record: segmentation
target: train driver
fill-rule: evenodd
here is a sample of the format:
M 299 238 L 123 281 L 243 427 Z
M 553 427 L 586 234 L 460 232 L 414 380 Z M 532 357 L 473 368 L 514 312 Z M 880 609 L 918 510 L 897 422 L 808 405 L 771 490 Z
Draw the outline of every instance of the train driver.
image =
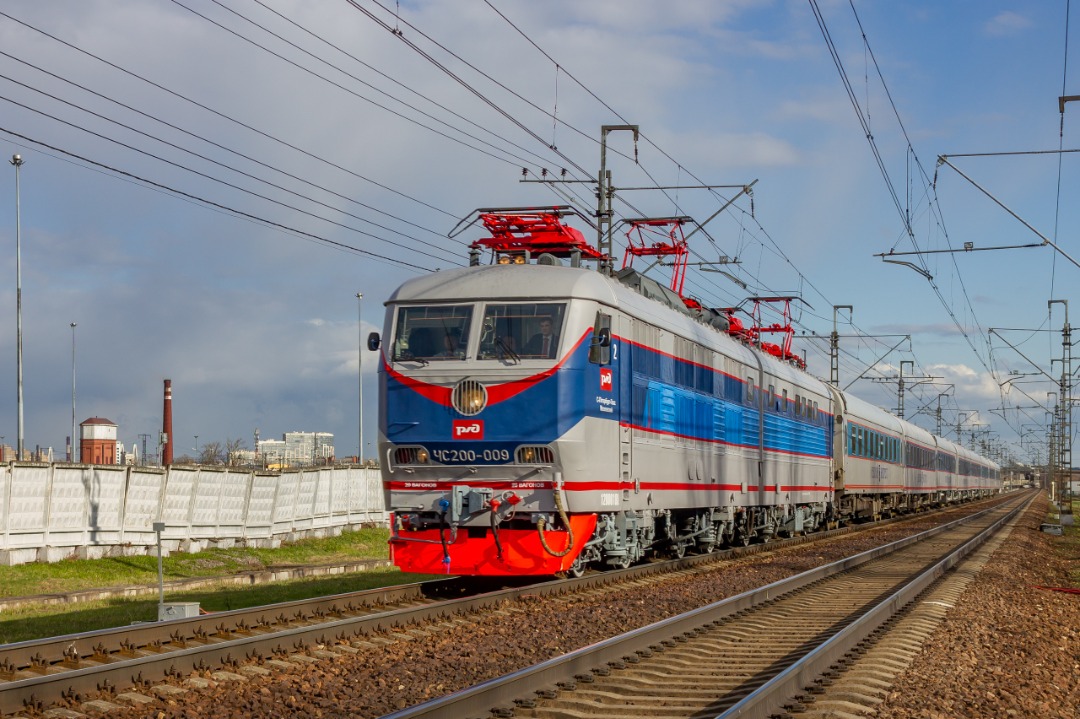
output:
M 536 334 L 527 342 L 523 354 L 528 355 L 554 359 L 557 345 L 557 336 L 553 330 L 553 323 L 551 317 L 544 317 L 540 319 L 539 326 L 540 331 Z

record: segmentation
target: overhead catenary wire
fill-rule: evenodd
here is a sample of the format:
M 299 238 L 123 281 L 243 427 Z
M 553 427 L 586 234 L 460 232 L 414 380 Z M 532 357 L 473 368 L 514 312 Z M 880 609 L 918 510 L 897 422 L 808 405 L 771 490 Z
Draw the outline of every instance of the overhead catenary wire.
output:
M 332 85 L 356 98 L 363 100 L 405 121 L 421 127 L 447 139 L 489 156 L 508 165 L 515 166 L 527 160 L 452 126 L 417 108 L 391 96 L 387 96 L 403 104 L 410 109 L 452 129 L 479 143 L 490 147 L 491 151 L 473 146 L 440 130 L 428 126 L 406 115 L 362 95 L 329 78 L 299 64 L 285 57 L 281 54 L 249 38 L 176 0 L 170 0 L 176 5 L 203 19 L 237 38 L 249 43 L 297 69 Z M 321 62 L 325 61 L 282 37 L 270 31 L 220 3 L 216 0 L 212 0 L 216 4 L 315 59 Z M 327 64 L 340 72 L 374 90 L 382 92 L 354 75 L 328 63 Z M 507 154 L 511 159 L 494 154 L 500 152 Z
M 740 238 L 753 239 L 754 242 L 761 243 L 765 253 L 773 253 L 786 258 L 783 250 L 764 229 L 759 222 L 757 224 L 760 231 L 754 230 L 745 234 L 740 233 Z M 792 268 L 795 270 L 799 277 L 799 283 L 803 286 L 801 289 L 809 288 L 813 291 L 817 291 L 820 296 L 825 297 L 813 284 L 813 283 L 800 272 L 793 262 L 787 260 Z M 703 286 L 710 286 L 716 288 L 709 292 L 715 292 L 723 296 L 730 296 L 730 288 L 722 287 L 723 283 L 716 283 L 713 278 L 703 278 L 704 282 Z M 566 72 L 559 63 L 552 63 L 556 70 L 556 75 L 564 73 L 569 77 L 571 77 L 570 73 Z M 736 217 L 736 221 L 743 219 L 739 214 L 740 212 L 749 217 L 753 217 L 752 213 L 747 214 L 740 208 L 738 211 L 731 214 Z M 561 120 L 557 120 L 557 113 L 551 111 L 553 127 L 562 124 Z M 651 179 L 653 176 L 650 172 L 653 168 L 643 166 L 642 169 Z M 740 267 L 737 271 L 744 276 L 750 276 L 745 268 Z M 807 317 L 821 317 L 821 313 L 808 312 Z M 555 145 L 553 140 L 548 144 L 545 138 L 545 144 Z M 682 163 L 676 163 L 676 167 L 683 167 Z M 700 251 L 694 249 L 698 254 L 695 256 L 700 256 Z M 764 287 L 766 283 L 760 282 L 760 286 Z M 582 201 L 581 204 L 586 205 L 588 201 Z M 765 244 L 770 242 L 772 246 Z M 667 176 L 665 173 L 660 176 Z
M 399 190 L 369 178 L 351 169 L 327 159 L 293 144 L 186 96 L 152 80 L 86 50 L 0 10 L 0 16 L 5 18 L 60 44 L 76 52 L 115 69 L 123 74 L 153 87 L 171 96 L 249 131 L 311 159 L 333 168 L 388 192 L 451 218 L 457 217 L 452 213 L 437 207 Z
M 867 141 L 904 227 L 904 236 L 909 239 L 915 248 L 919 249 L 909 214 L 901 204 L 893 182 L 862 111 L 824 17 L 816 0 L 808 0 L 831 57 L 862 127 Z M 926 268 L 925 258 L 920 255 L 918 260 L 922 265 L 926 278 L 939 302 L 945 310 L 983 368 L 996 377 L 993 369 L 982 355 L 963 325 Z M 872 52 L 869 48 L 869 42 L 853 3 L 849 0 L 849 4 L 858 24 L 863 41 L 878 72 L 878 76 L 906 140 L 909 154 L 915 152 Z M 983 333 L 957 267 L 956 272 L 971 316 L 979 328 L 981 337 Z M 922 165 L 916 157 L 916 165 L 922 169 Z M 928 179 L 923 169 L 924 179 Z
M 486 0 L 486 4 L 505 22 L 527 42 L 531 45 L 549 62 L 599 103 L 623 122 L 629 124 L 626 118 L 581 81 L 567 68 L 544 49 L 505 14 Z M 800 271 L 782 249 L 765 230 L 753 215 L 736 206 L 733 210 L 750 217 L 759 230 L 769 241 L 771 251 L 784 260 L 796 273 L 799 278 L 800 283 L 804 283 L 830 304 L 833 304 L 824 293 Z M 646 133 L 641 132 L 642 139 L 657 150 L 660 154 L 681 169 L 684 165 L 678 162 L 669 154 L 653 142 Z M 659 186 L 642 162 L 637 164 L 641 169 L 658 188 Z M 696 249 L 691 248 L 691 254 L 699 259 L 706 260 Z M 703 181 L 687 169 L 687 174 L 700 183 Z M 690 279 L 691 288 L 701 288 L 700 284 Z M 719 290 L 719 286 L 709 278 L 710 284 Z M 730 298 L 730 293 L 721 290 L 722 294 Z M 764 289 L 765 284 L 755 280 Z M 723 197 L 720 193 L 712 192 L 716 196 Z M 625 198 L 618 197 L 619 201 L 625 202 Z M 715 245 L 713 238 L 709 237 L 710 242 Z M 735 304 L 729 300 L 723 304 Z
M 339 249 L 369 257 L 373 259 L 411 269 L 433 273 L 433 269 L 353 246 L 277 222 L 171 186 L 141 176 L 119 168 L 61 148 L 23 134 L 8 128 L 0 126 L 0 132 L 78 160 L 118 175 L 196 202 L 245 218 Z
M 541 144 L 549 147 L 555 155 L 561 158 L 585 177 L 590 173 L 556 148 L 550 146 L 534 131 L 513 115 L 493 101 L 429 53 L 407 38 L 400 31 L 395 33 L 393 28 L 355 0 L 345 0 L 351 5 L 387 31 L 395 35 L 411 49 L 437 68 L 523 132 Z M 480 72 L 474 65 L 466 63 L 471 69 Z M 493 82 L 491 77 L 485 73 L 480 73 Z M 440 49 L 447 50 L 442 45 L 435 43 Z M 513 91 L 500 84 L 506 91 Z M 465 63 L 458 55 L 453 56 Z M 514 95 L 524 100 L 519 94 Z M 431 41 L 426 35 L 424 37 Z
M 206 173 L 170 160 L 116 139 L 88 129 L 1 95 L 0 99 L 27 110 L 43 116 L 116 145 L 211 181 L 290 210 L 347 230 L 436 259 L 442 259 L 399 243 L 317 214 L 299 207 L 292 205 L 229 182 Z M 458 261 L 459 266 L 465 264 Z
M 495 132 L 491 128 L 470 119 L 428 96 L 362 60 L 354 54 L 333 43 L 269 6 L 261 0 L 253 0 L 259 5 L 315 40 L 331 48 L 370 71 L 430 104 L 477 129 L 491 135 L 500 141 L 532 156 L 543 164 L 543 159 L 523 146 Z M 401 100 L 392 96 L 334 65 L 330 66 L 363 84 L 404 104 Z M 293 46 L 305 54 L 314 55 L 260 25 L 255 25 Z M 255 23 L 233 9 L 226 9 L 250 22 Z M 423 113 L 428 117 L 443 122 L 433 116 Z M 321 62 L 329 64 L 323 58 L 316 58 Z M 213 0 L 217 4 L 222 5 L 218 0 Z
M 436 244 L 404 233 L 285 187 L 195 151 L 155 136 L 149 133 L 29 85 L 0 73 L 0 78 L 117 126 L 212 164 L 319 206 L 345 215 L 369 224 L 379 229 L 392 233 L 442 252 L 447 252 L 446 248 Z M 62 123 L 144 154 L 182 169 L 192 170 L 139 149 L 66 121 L 5 97 L 0 98 L 33 112 L 41 114 Z M 233 188 L 248 192 L 243 188 L 208 175 L 202 175 L 208 179 L 225 184 Z M 350 200 L 345 196 L 323 187 L 318 188 L 343 199 Z M 271 169 L 276 169 L 260 161 L 243 156 L 259 165 Z M 298 176 L 289 173 L 281 172 L 287 176 L 299 180 Z M 278 201 L 255 193 L 259 197 L 274 202 Z M 203 138 L 199 138 L 215 146 L 219 145 Z M 387 240 L 391 244 L 403 246 L 399 243 Z M 287 207 L 301 212 L 305 211 L 289 206 Z M 412 223 L 407 223 L 421 229 L 426 229 Z

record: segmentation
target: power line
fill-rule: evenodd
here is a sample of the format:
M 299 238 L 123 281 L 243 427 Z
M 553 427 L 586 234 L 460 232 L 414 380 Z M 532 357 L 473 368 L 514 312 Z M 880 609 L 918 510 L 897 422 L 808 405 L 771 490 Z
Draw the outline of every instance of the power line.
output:
M 507 152 L 517 163 L 498 156 L 431 127 L 360 94 L 335 81 L 297 63 L 255 41 L 248 38 L 176 0 L 170 0 L 176 5 L 197 16 L 239 39 L 244 41 L 283 61 L 299 70 L 319 79 L 355 97 L 371 104 L 401 119 L 430 131 L 451 141 L 510 165 L 516 165 L 524 159 Z M 225 9 L 297 49 L 341 72 L 354 80 L 370 87 L 368 83 L 321 59 L 301 48 L 226 7 Z M 391 98 L 419 113 L 451 128 L 478 142 L 487 145 L 500 153 L 506 151 L 450 125 L 396 98 Z
M 9 135 L 119 175 L 220 210 L 298 235 L 335 248 L 364 255 L 376 260 L 431 273 L 432 269 L 359 248 L 274 221 L 223 204 L 140 176 L 41 141 L 1 126 L 0 131 Z
M 243 128 L 275 143 L 288 148 L 314 160 L 415 203 L 451 218 L 457 218 L 453 214 L 401 191 L 374 180 L 259 129 L 179 93 L 110 61 L 103 58 L 8 14 L 0 9 L 0 17 L 4 17 L 24 27 L 48 38 L 68 48 L 108 66 L 128 76 L 140 81 L 211 114 Z
M 524 147 L 436 101 L 357 57 L 353 54 L 315 33 L 270 7 L 260 0 L 253 0 L 259 5 L 307 35 L 324 44 L 383 78 L 477 129 L 491 135 L 504 143 L 531 155 L 543 163 L 542 158 Z M 324 59 L 320 58 L 268 29 L 254 22 L 236 11 L 226 7 L 225 9 L 288 44 L 370 88 L 432 119 L 456 130 L 449 124 L 410 105 L 331 63 Z M 220 0 L 213 0 L 216 4 L 221 5 Z
M 351 5 L 381 27 L 397 37 L 411 49 L 418 54 L 499 114 L 541 144 L 547 147 L 556 155 L 564 160 L 585 176 L 591 174 L 552 145 L 546 142 L 536 133 L 519 120 L 413 42 L 405 38 L 403 33 L 397 31 L 354 0 L 345 0 Z M 507 87 L 420 31 L 417 31 L 420 35 L 470 68 L 508 92 L 537 109 L 535 105 L 519 94 Z M 385 9 L 376 2 L 379 7 Z
M 445 248 L 435 244 L 406 234 L 333 206 L 309 196 L 297 192 L 202 154 L 168 141 L 132 126 L 120 122 L 72 102 L 51 94 L 9 77 L 0 73 L 0 78 L 7 80 L 12 83 L 95 117 L 182 152 L 271 187 L 312 203 L 372 225 L 380 229 L 414 241 L 442 252 L 446 252 Z M 189 171 L 195 171 L 138 149 L 68 122 L 7 98 L 1 98 L 20 106 L 28 110 L 45 116 L 108 141 L 115 142 L 120 145 Z M 281 171 L 282 174 L 315 187 L 346 200 L 352 201 L 345 196 L 323 187 L 315 185 L 287 172 Z M 268 169 L 277 170 L 265 163 L 237 152 L 236 154 Z M 203 176 L 214 181 L 221 182 L 234 189 L 249 192 L 236 185 L 205 175 Z M 193 136 L 212 145 L 231 152 L 228 148 L 206 139 L 198 136 Z M 165 122 L 170 127 L 190 135 L 185 131 Z M 274 202 L 278 202 L 262 195 L 255 196 Z M 104 99 L 108 99 L 95 92 L 86 90 Z M 394 245 L 405 246 L 389 240 L 385 240 Z M 421 229 L 426 229 L 412 223 L 407 223 Z M 146 115 L 137 110 L 132 110 L 141 114 Z M 287 205 L 291 209 L 298 209 Z M 340 225 L 349 229 L 346 225 Z
M 334 220 L 320 216 L 314 213 L 237 185 L 146 151 L 67 121 L 9 98 L 0 96 L 0 98 L 12 104 L 98 138 L 188 172 L 200 177 L 285 208 L 371 238 L 409 250 L 414 249 L 400 243 L 373 234 Z M 418 252 L 433 259 L 441 259 L 423 251 Z

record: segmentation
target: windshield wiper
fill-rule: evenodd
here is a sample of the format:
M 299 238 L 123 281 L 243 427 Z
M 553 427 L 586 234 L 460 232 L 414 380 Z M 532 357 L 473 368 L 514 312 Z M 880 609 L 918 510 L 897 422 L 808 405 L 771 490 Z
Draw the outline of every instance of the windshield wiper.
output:
M 428 360 L 421 357 L 416 357 L 409 355 L 396 356 L 396 355 L 391 358 L 393 362 L 405 362 L 407 361 L 416 362 L 423 366 L 427 366 L 430 362 Z
M 506 342 L 504 338 L 500 337 L 495 337 L 495 343 L 502 353 L 504 355 L 515 362 L 520 362 L 520 357 Z

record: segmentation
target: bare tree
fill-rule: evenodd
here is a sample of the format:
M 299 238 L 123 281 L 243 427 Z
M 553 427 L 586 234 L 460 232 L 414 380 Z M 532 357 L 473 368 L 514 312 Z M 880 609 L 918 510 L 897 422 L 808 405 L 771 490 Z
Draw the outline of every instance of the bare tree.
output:
M 228 465 L 233 466 L 239 464 L 239 460 L 237 454 L 239 451 L 245 449 L 244 440 L 240 438 L 228 439 L 226 442 L 225 448 Z
M 211 441 L 204 444 L 200 449 L 198 463 L 204 465 L 212 465 L 223 464 L 225 456 L 221 442 Z

